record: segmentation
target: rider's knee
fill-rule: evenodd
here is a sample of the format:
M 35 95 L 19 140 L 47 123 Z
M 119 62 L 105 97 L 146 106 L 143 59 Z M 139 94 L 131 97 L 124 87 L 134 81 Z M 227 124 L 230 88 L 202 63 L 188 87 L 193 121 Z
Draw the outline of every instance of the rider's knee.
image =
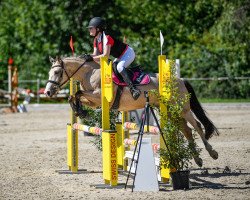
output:
M 125 67 L 124 63 L 126 62 L 120 61 L 117 65 L 117 70 L 120 74 L 122 72 Z

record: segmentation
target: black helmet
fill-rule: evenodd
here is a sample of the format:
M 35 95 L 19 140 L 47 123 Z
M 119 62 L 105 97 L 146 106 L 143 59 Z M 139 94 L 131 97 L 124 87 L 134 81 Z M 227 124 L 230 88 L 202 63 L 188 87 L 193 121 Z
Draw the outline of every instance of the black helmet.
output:
M 100 17 L 95 17 L 91 19 L 87 28 L 89 28 L 93 27 L 98 28 L 102 30 L 105 30 L 106 28 L 106 24 L 105 20 Z

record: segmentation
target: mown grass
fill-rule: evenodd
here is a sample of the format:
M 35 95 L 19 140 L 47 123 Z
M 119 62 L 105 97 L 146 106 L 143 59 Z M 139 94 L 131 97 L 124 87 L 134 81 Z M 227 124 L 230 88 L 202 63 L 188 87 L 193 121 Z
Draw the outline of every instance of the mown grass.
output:
M 250 101 L 250 99 L 221 99 L 217 98 L 213 99 L 206 99 L 202 98 L 198 100 L 200 100 L 200 102 L 205 103 L 249 103 Z

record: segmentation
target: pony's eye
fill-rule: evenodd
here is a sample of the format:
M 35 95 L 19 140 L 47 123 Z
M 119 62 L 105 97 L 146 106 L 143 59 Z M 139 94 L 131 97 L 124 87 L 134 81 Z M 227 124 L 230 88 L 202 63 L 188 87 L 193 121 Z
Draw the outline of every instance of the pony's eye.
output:
M 54 72 L 56 76 L 57 75 L 61 72 L 59 71 L 56 71 Z

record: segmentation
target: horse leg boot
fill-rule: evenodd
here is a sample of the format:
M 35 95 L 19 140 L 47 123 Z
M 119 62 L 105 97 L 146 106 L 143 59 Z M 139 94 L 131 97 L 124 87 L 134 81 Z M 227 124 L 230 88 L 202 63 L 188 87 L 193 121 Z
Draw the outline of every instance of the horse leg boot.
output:
M 120 73 L 123 78 L 123 79 L 130 89 L 130 91 L 134 100 L 137 100 L 139 97 L 141 93 L 141 91 L 133 85 L 133 84 L 128 74 L 126 69 L 124 68 Z
M 84 110 L 82 109 L 79 95 L 81 94 L 81 91 L 78 91 L 75 95 L 75 97 L 71 96 L 68 99 L 68 101 L 76 117 L 78 117 L 78 115 L 81 119 L 86 117 L 88 113 L 87 110 Z
M 75 102 L 75 98 L 73 96 L 69 96 L 68 101 L 68 102 L 70 105 L 73 111 L 75 116 L 78 117 L 79 116 L 77 112 L 77 107 Z
M 87 116 L 88 112 L 87 110 L 83 110 L 82 108 L 82 104 L 81 103 L 80 98 L 82 94 L 82 91 L 80 90 L 75 93 L 75 97 L 76 105 L 77 113 L 81 119 L 85 118 Z

